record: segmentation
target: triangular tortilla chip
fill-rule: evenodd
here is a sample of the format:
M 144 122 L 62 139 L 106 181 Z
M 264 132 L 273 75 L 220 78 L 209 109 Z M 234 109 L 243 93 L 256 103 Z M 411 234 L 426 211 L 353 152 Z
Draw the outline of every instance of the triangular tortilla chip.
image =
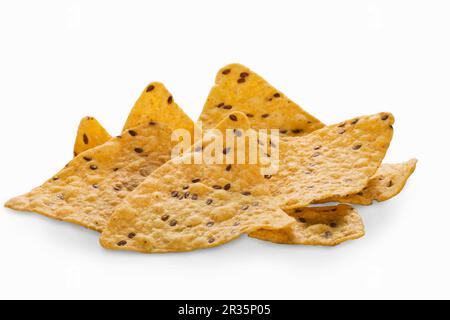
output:
M 330 198 L 335 198 L 360 192 L 366 187 L 370 178 L 374 175 L 381 163 L 392 139 L 394 118 L 390 113 L 380 113 L 375 115 L 360 117 L 358 122 L 350 120 L 318 130 L 305 136 L 286 140 L 281 140 L 279 149 L 280 167 L 278 174 L 271 176 L 271 193 L 281 200 L 281 205 L 283 209 L 303 207 L 315 202 Z
M 273 87 L 261 77 L 246 67 L 238 64 L 231 64 L 221 69 L 217 74 L 214 87 L 211 90 L 199 119 L 202 123 L 203 129 L 210 129 L 215 127 L 219 121 L 232 111 L 239 111 L 246 114 L 253 129 L 280 129 L 280 135 L 299 136 L 307 134 L 325 126 L 325 125 L 309 114 L 279 91 Z
M 298 206 L 304 206 L 340 193 L 356 193 L 363 189 L 382 161 L 392 136 L 393 116 L 385 113 L 360 118 L 358 123 L 348 122 L 327 127 L 303 137 L 293 138 L 290 142 L 280 141 L 280 171 L 273 175 L 262 175 L 259 164 L 252 165 L 206 164 L 183 164 L 184 158 L 192 158 L 191 154 L 171 160 L 153 173 L 117 208 L 101 238 L 102 245 L 107 248 L 151 252 L 186 251 L 214 246 L 228 242 L 242 234 L 262 229 L 276 230 L 286 227 L 292 223 L 277 206 L 287 209 Z M 243 128 L 245 115 L 236 112 L 228 115 L 219 128 Z
M 192 158 L 193 154 L 185 153 L 183 157 L 174 159 L 167 163 L 157 170 L 131 194 L 125 200 L 116 210 L 101 237 L 101 244 L 108 249 L 132 250 L 142 252 L 163 252 L 186 251 L 217 246 L 233 240 L 242 234 L 262 229 L 279 229 L 294 223 L 294 220 L 277 207 L 269 203 L 267 195 L 268 190 L 258 164 L 253 165 L 201 164 L 183 164 L 184 158 Z M 231 118 L 227 118 L 217 128 L 234 128 L 245 131 L 246 122 L 245 115 L 236 113 Z M 234 150 L 239 148 L 236 143 Z
M 364 235 L 364 225 L 361 218 L 355 209 L 347 205 L 337 205 L 339 206 L 319 207 L 310 207 L 288 211 L 287 213 L 296 220 L 296 223 L 284 229 L 276 230 L 259 230 L 250 234 L 250 237 L 282 244 L 295 244 L 310 245 L 333 246 L 341 243 L 345 241 L 359 238 Z
M 104 143 L 112 137 L 97 120 L 93 117 L 88 116 L 83 118 L 80 122 L 78 129 L 74 147 L 74 155 L 75 157 L 85 151 L 95 147 Z
M 138 126 L 143 124 L 147 124 L 152 121 L 165 124 L 173 130 L 176 129 L 187 129 L 193 137 L 194 129 L 194 123 L 175 102 L 173 96 L 165 87 L 162 83 L 157 82 L 153 82 L 146 87 L 132 109 L 128 117 L 124 126 L 124 130 Z
M 77 156 L 61 171 L 41 186 L 24 195 L 9 200 L 5 206 L 15 210 L 32 211 L 57 219 L 75 223 L 99 231 L 103 230 L 115 206 L 119 204 L 125 196 L 133 190 L 154 170 L 170 159 L 171 147 L 171 130 L 164 125 L 153 122 L 151 125 L 147 124 L 125 131 L 122 136 L 111 139 L 104 144 L 84 152 Z
M 252 129 L 280 129 L 280 138 L 289 140 L 289 137 L 305 135 L 323 127 L 322 123 L 286 97 L 278 90 L 274 88 L 265 80 L 247 67 L 237 64 L 232 64 L 224 67 L 217 73 L 215 86 L 211 90 L 199 119 L 202 123 L 203 128 L 207 129 L 215 126 L 222 117 L 231 111 L 239 111 L 248 114 Z M 349 196 L 341 198 L 328 199 L 332 202 L 341 202 L 357 204 L 371 204 L 374 200 L 385 201 L 397 195 L 402 189 L 413 170 L 410 162 L 399 164 L 384 164 L 368 184 L 366 189 L 362 194 Z M 387 174 L 390 176 L 390 180 L 395 181 L 395 187 L 386 187 L 378 182 L 378 176 Z M 399 166 L 405 169 L 399 170 Z

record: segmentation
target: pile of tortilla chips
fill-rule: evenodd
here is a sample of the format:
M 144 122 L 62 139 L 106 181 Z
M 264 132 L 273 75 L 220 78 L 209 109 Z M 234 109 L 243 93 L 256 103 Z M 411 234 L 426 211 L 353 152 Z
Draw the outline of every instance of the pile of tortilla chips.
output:
M 100 244 L 107 249 L 130 250 L 147 253 L 187 251 L 221 245 L 248 233 L 250 237 L 276 243 L 332 246 L 364 235 L 364 226 L 361 217 L 352 205 L 368 205 L 390 199 L 400 192 L 415 169 L 416 159 L 396 164 L 381 164 L 393 135 L 394 118 L 389 112 L 357 117 L 332 125 L 326 125 L 305 111 L 251 70 L 239 64 L 231 64 L 220 70 L 197 123 L 193 122 L 176 103 L 171 93 L 160 83 L 152 83 L 145 88 L 132 110 L 120 135 L 113 138 L 94 117 L 87 117 L 81 120 L 74 148 L 74 158 L 60 171 L 40 186 L 21 196 L 8 200 L 6 207 L 17 210 L 37 212 L 52 218 L 74 223 L 101 232 Z M 275 173 L 263 173 L 269 163 L 259 160 L 255 162 L 237 161 L 236 156 L 240 151 L 249 157 L 248 144 L 233 143 L 222 138 L 226 132 L 233 132 L 237 138 L 245 134 L 256 134 L 260 152 L 264 150 L 263 159 L 270 160 L 277 154 Z M 189 148 L 176 157 L 171 153 L 178 142 L 171 136 L 177 128 L 189 133 Z M 218 140 L 223 149 L 224 162 L 206 161 L 201 155 L 216 146 Z M 276 142 L 267 132 L 280 132 Z M 203 139 L 199 142 L 192 140 L 198 133 Z

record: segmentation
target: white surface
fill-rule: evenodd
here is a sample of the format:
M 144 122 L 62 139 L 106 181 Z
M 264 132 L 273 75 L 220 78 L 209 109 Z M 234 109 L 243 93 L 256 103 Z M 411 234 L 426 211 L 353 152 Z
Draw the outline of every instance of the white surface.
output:
M 245 237 L 216 249 L 177 254 L 153 255 L 107 251 L 99 246 L 97 233 L 66 223 L 57 222 L 39 215 L 0 209 L 0 298 L 212 298 L 298 299 L 303 298 L 449 298 L 450 240 L 450 211 L 448 207 L 450 95 L 449 1 L 243 1 L 54 1 L 1 1 L 0 6 L 0 95 L 2 151 L 0 170 L 1 201 L 29 190 L 54 174 L 71 158 L 73 142 L 79 118 L 93 114 L 114 134 L 118 134 L 129 110 L 147 83 L 156 80 L 164 82 L 180 105 L 196 120 L 218 69 L 228 63 L 239 62 L 249 66 L 294 100 L 328 124 L 360 115 L 390 110 L 396 116 L 395 137 L 385 161 L 398 162 L 417 157 L 421 162 L 402 194 L 388 202 L 360 209 L 366 224 L 366 237 L 332 248 L 275 245 Z

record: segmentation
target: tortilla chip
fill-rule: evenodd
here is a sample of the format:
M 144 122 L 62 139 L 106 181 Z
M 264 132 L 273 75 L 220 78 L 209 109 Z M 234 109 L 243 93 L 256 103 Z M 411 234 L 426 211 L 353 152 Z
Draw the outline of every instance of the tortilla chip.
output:
M 294 210 L 287 212 L 291 217 L 295 218 L 296 223 L 284 229 L 278 230 L 259 230 L 250 234 L 250 237 L 282 244 L 320 245 L 323 246 L 334 246 L 345 241 L 359 238 L 364 235 L 364 227 L 362 219 L 353 207 L 346 205 L 339 205 L 328 207 L 310 207 Z
M 119 204 L 125 196 L 133 190 L 154 170 L 170 159 L 171 147 L 171 130 L 163 124 L 153 123 L 151 125 L 147 124 L 125 131 L 122 136 L 111 139 L 104 144 L 84 152 L 76 157 L 61 171 L 41 186 L 24 195 L 9 200 L 5 205 L 11 209 L 36 212 L 52 218 L 75 223 L 97 231 L 102 231 L 115 207 Z
M 280 162 L 280 168 L 278 173 L 272 176 L 270 180 L 271 194 L 276 196 L 283 209 L 304 207 L 312 203 L 331 198 L 338 198 L 362 191 L 367 185 L 370 178 L 374 175 L 381 163 L 389 146 L 393 133 L 394 117 L 387 112 L 351 120 L 323 128 L 302 137 L 280 140 L 279 154 Z
M 199 119 L 202 123 L 203 129 L 210 129 L 215 127 L 219 121 L 232 111 L 239 111 L 244 113 L 248 116 L 252 129 L 280 129 L 280 135 L 297 136 L 302 136 L 323 127 L 325 125 L 309 114 L 279 91 L 273 87 L 262 78 L 247 67 L 237 64 L 231 64 L 221 69 L 216 76 L 215 86 L 211 90 Z
M 184 158 L 193 158 L 189 151 L 181 157 L 173 159 L 158 169 L 133 192 L 124 201 L 115 211 L 101 237 L 101 244 L 106 248 L 138 251 L 146 253 L 187 251 L 217 246 L 229 242 L 242 234 L 252 232 L 262 228 L 267 229 L 280 229 L 294 223 L 294 219 L 268 201 L 268 188 L 260 171 L 260 165 L 197 164 L 183 164 Z M 233 128 L 246 130 L 245 114 L 234 113 L 233 117 L 225 119 L 217 128 Z M 239 144 L 235 144 L 234 151 L 236 152 Z
M 187 129 L 193 137 L 194 129 L 194 123 L 175 102 L 173 96 L 165 87 L 162 83 L 157 82 L 153 82 L 146 87 L 132 109 L 128 117 L 124 126 L 124 130 L 148 123 L 152 121 L 165 124 L 173 130 L 176 129 Z
M 85 151 L 95 147 L 104 143 L 112 137 L 110 135 L 98 121 L 93 117 L 88 116 L 83 118 L 80 122 L 78 129 L 74 147 L 74 155 L 75 157 Z
M 375 201 L 381 202 L 392 198 L 401 192 L 405 185 L 408 179 L 414 171 L 416 167 L 417 162 L 416 158 L 404 163 L 392 164 L 383 164 L 376 173 L 369 181 L 367 185 L 361 192 L 341 198 L 333 198 L 327 199 L 323 202 L 339 202 L 366 205 L 370 205 Z

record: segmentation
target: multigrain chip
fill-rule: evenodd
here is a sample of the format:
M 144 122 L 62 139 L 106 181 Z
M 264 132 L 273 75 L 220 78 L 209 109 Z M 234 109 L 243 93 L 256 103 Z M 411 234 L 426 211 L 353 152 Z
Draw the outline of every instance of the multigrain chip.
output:
M 131 194 L 124 201 L 116 210 L 101 238 L 102 245 L 107 248 L 152 252 L 186 251 L 218 245 L 230 241 L 243 233 L 251 233 L 260 229 L 277 230 L 286 227 L 292 223 L 277 206 L 287 210 L 293 207 L 304 206 L 342 192 L 355 193 L 363 189 L 380 164 L 389 145 L 392 134 L 393 117 L 388 113 L 362 117 L 357 124 L 351 120 L 346 123 L 327 127 L 305 136 L 280 142 L 280 167 L 278 173 L 271 175 L 261 175 L 260 165 L 198 164 L 184 164 L 184 159 L 193 157 L 189 153 L 180 158 L 173 159 L 157 170 Z M 232 113 L 217 127 L 222 128 L 235 125 L 234 129 L 245 130 L 245 114 Z M 236 154 L 239 144 L 234 144 Z
M 354 119 L 320 129 L 306 136 L 281 140 L 279 149 L 280 167 L 278 173 L 270 177 L 271 194 L 275 196 L 283 209 L 304 207 L 309 204 L 331 198 L 338 198 L 361 192 L 367 185 L 370 178 L 374 175 L 381 163 L 389 146 L 393 133 L 394 117 L 387 112 L 373 115 L 360 117 L 356 123 Z
M 267 185 L 258 165 L 200 164 L 183 164 L 184 157 L 192 158 L 191 154 L 187 153 L 181 158 L 174 159 L 162 166 L 143 182 L 115 211 L 101 237 L 101 243 L 105 248 L 131 250 L 148 253 L 155 252 L 165 252 L 186 251 L 217 246 L 230 241 L 245 233 L 249 233 L 262 228 L 270 230 L 284 228 L 293 223 L 294 219 L 290 217 L 269 201 Z M 246 123 L 245 114 L 234 113 L 217 128 L 245 130 Z M 239 147 L 236 143 L 233 150 L 237 153 Z
M 231 64 L 221 69 L 216 76 L 215 85 L 210 92 L 199 119 L 202 123 L 204 129 L 214 128 L 220 120 L 233 111 L 239 111 L 246 114 L 253 129 L 280 129 L 281 136 L 299 136 L 307 134 L 325 126 L 325 125 L 309 114 L 296 104 L 288 99 L 283 93 L 273 87 L 262 78 L 247 67 L 237 64 Z
M 173 96 L 165 87 L 162 83 L 157 82 L 153 82 L 146 87 L 132 109 L 128 117 L 124 126 L 124 130 L 148 123 L 155 122 L 166 124 L 170 129 L 187 129 L 193 137 L 194 127 L 194 123 L 175 102 Z
M 392 198 L 401 192 L 405 185 L 408 179 L 414 171 L 417 163 L 416 158 L 404 163 L 392 164 L 383 164 L 376 173 L 369 181 L 366 187 L 361 192 L 341 198 L 333 198 L 327 199 L 323 202 L 342 202 L 365 205 L 370 205 L 374 201 L 382 202 Z
M 36 212 L 53 218 L 78 224 L 98 231 L 102 231 L 113 210 L 127 194 L 134 190 L 145 178 L 157 168 L 170 159 L 171 147 L 171 130 L 165 125 L 153 122 L 123 132 L 122 136 L 116 137 L 101 145 L 82 153 L 76 157 L 62 170 L 41 186 L 24 195 L 9 200 L 5 205 L 11 209 Z
M 250 234 L 250 237 L 282 244 L 320 245 L 323 246 L 333 246 L 341 243 L 345 241 L 359 238 L 364 235 L 364 226 L 361 218 L 357 212 L 353 207 L 346 205 L 337 205 L 339 206 L 321 207 L 310 207 L 288 211 L 287 213 L 296 220 L 296 223 L 284 229 L 276 230 L 259 230 Z
M 88 116 L 83 118 L 80 122 L 78 129 L 74 147 L 74 155 L 75 157 L 85 151 L 95 147 L 104 143 L 112 137 L 110 135 L 98 121 L 93 117 Z

